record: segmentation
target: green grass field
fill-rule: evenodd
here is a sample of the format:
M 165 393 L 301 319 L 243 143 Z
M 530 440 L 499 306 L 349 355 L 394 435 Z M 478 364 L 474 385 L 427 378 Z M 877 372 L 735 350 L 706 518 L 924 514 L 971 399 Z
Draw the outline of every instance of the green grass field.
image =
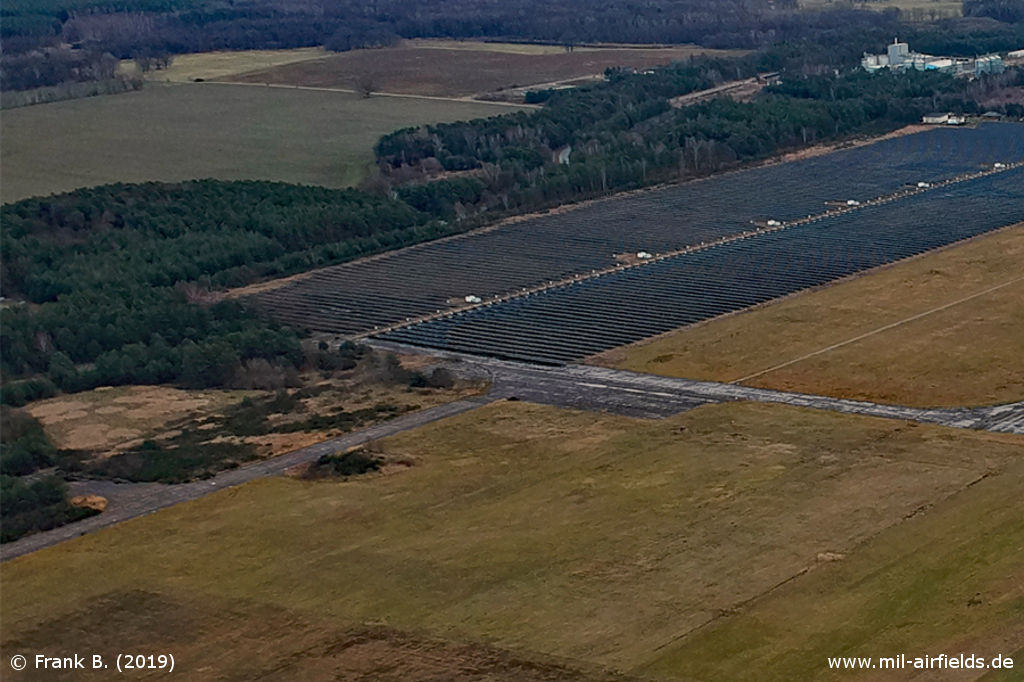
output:
M 1 198 L 3 202 L 112 182 L 169 181 L 210 177 L 222 179 L 262 179 L 340 187 L 359 182 L 372 159 L 372 146 L 380 136 L 399 128 L 422 123 L 468 119 L 512 111 L 509 107 L 480 103 L 374 97 L 366 99 L 343 93 L 205 83 L 150 86 L 139 92 L 60 102 L 5 111 L 2 118 L 3 157 Z
M 175 653 L 178 674 L 190 679 L 503 680 L 603 679 L 617 674 L 644 679 L 761 680 L 828 679 L 824 657 L 857 650 L 885 656 L 897 644 L 909 653 L 959 646 L 1012 653 L 1024 646 L 1021 617 L 1024 529 L 1013 499 L 1023 481 L 1024 439 L 773 405 L 710 405 L 667 420 L 648 421 L 503 402 L 385 440 L 374 447 L 412 464 L 407 469 L 343 482 L 269 479 L 215 494 L 8 562 L 2 573 L 3 654 L 86 650 L 109 654 L 126 648 Z

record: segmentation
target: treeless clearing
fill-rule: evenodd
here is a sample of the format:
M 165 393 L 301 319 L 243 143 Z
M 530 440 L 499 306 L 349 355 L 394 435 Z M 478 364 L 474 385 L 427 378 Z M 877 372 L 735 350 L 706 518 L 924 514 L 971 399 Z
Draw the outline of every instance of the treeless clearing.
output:
M 393 100 L 379 98 L 364 99 L 350 93 L 208 84 L 150 85 L 143 91 L 25 107 L 4 112 L 2 119 L 3 157 L 3 181 L 0 199 L 5 202 L 111 182 L 178 181 L 199 178 L 276 180 L 341 188 L 360 182 L 373 160 L 373 146 L 379 137 L 398 128 L 426 123 L 476 118 L 508 112 L 510 107 L 477 102 L 418 100 L 398 106 Z
M 416 462 L 400 473 L 311 483 L 292 479 L 267 479 L 155 513 L 6 563 L 2 576 L 4 651 L 64 648 L 114 653 L 129 645 L 177 653 L 178 668 L 194 679 L 229 675 L 243 680 L 274 672 L 316 680 L 354 670 L 373 679 L 492 679 L 483 665 L 467 674 L 463 656 L 447 653 L 474 650 L 469 643 L 488 642 L 516 661 L 559 660 L 570 670 L 598 665 L 627 670 L 645 665 L 734 611 L 790 580 L 796 584 L 847 563 L 903 571 L 911 552 L 893 534 L 908 534 L 967 490 L 993 508 L 1008 494 L 976 481 L 1016 476 L 1024 454 L 1024 440 L 1014 436 L 954 430 L 773 405 L 739 404 L 707 406 L 667 420 L 650 421 L 503 402 L 379 442 L 375 448 Z M 991 550 L 953 562 L 948 581 L 998 573 L 1022 539 L 980 539 L 964 518 L 963 529 Z M 934 612 L 952 620 L 964 604 L 934 596 L 904 606 L 907 621 Z M 872 579 L 871 600 L 899 602 L 915 586 L 902 580 Z M 973 610 L 980 632 L 1008 632 L 1005 607 Z M 355 647 L 350 636 L 381 622 L 397 635 L 397 650 L 361 635 Z M 904 639 L 908 647 L 926 648 L 945 641 L 935 628 L 916 627 Z M 772 680 L 775 661 L 751 648 L 747 667 Z M 829 602 L 856 611 L 873 603 L 829 591 Z M 731 654 L 723 648 L 703 655 L 709 664 Z M 808 628 L 804 640 L 790 640 L 792 651 L 818 636 Z M 945 550 L 952 553 L 964 538 L 955 532 Z M 659 674 L 677 677 L 669 663 L 659 663 Z M 864 548 L 874 552 L 871 563 L 859 558 Z M 532 662 L 521 677 L 536 679 Z M 403 647 L 409 640 L 436 644 Z
M 602 73 L 609 67 L 651 68 L 698 54 L 722 55 L 739 53 L 688 46 L 661 48 L 599 48 L 552 51 L 551 46 L 515 46 L 515 50 L 485 43 L 426 45 L 414 43 L 376 50 L 358 50 L 224 78 L 236 82 L 265 83 L 320 87 L 353 88 L 361 78 L 372 82 L 374 91 L 435 96 L 463 97 L 533 84 L 561 81 Z
M 158 435 L 168 429 L 169 425 L 190 417 L 197 419 L 214 413 L 241 400 L 248 395 L 258 395 L 256 391 L 181 390 L 165 386 L 125 386 L 121 387 L 107 387 L 35 402 L 25 409 L 42 423 L 47 433 L 58 448 L 82 449 L 112 452 L 123 448 L 125 444 Z
M 146 439 L 170 438 L 189 430 L 202 432 L 217 426 L 213 421 L 245 398 L 264 398 L 273 396 L 273 392 L 253 390 L 183 390 L 165 386 L 106 387 L 35 402 L 25 409 L 43 424 L 45 430 L 58 448 L 90 451 L 99 456 L 108 456 L 137 448 Z M 271 415 L 269 425 L 276 426 L 318 415 L 332 414 L 339 410 L 358 411 L 382 404 L 394 405 L 402 412 L 431 407 L 479 393 L 479 385 L 461 385 L 452 389 L 410 388 L 406 386 L 361 380 L 349 372 L 327 380 L 315 373 L 305 374 L 303 383 L 313 395 L 301 399 L 300 404 L 291 413 Z M 240 436 L 210 433 L 210 442 L 237 442 L 255 444 L 259 456 L 270 457 L 323 441 L 341 432 L 320 429 L 304 431 Z M 422 357 L 406 363 L 409 369 L 424 370 L 429 367 Z
M 666 375 L 720 381 L 736 381 L 755 386 L 915 406 L 961 406 L 1016 401 L 1024 397 L 1024 280 L 1020 280 L 1024 251 L 1024 225 L 1019 225 L 815 291 L 803 293 L 765 306 L 670 333 L 641 344 L 612 351 L 594 359 L 597 364 Z

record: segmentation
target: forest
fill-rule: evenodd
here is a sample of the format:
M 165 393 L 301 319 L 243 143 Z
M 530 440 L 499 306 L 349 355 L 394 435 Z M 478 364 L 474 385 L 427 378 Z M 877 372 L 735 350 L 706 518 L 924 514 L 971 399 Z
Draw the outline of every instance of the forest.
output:
M 17 38 L 12 49 L 41 44 L 57 36 L 70 43 L 83 46 L 94 45 L 123 58 L 141 50 L 192 52 L 219 49 L 283 48 L 338 43 L 346 47 L 378 45 L 385 36 L 513 39 L 568 43 L 591 42 L 675 43 L 697 42 L 712 47 L 757 47 L 784 39 L 813 37 L 854 24 L 865 25 L 877 23 L 877 13 L 844 9 L 809 13 L 799 10 L 796 0 L 655 0 L 643 3 L 596 2 L 585 0 L 545 3 L 534 0 L 509 0 L 500 4 L 483 0 L 379 0 L 370 4 L 351 0 L 316 0 L 298 5 L 280 0 L 245 0 L 229 4 L 204 0 L 128 0 L 112 5 L 104 0 L 23 0 L 6 5 L 5 37 Z
M 443 202 L 435 202 L 429 215 L 402 201 L 355 190 L 337 190 L 264 182 L 226 182 L 207 180 L 174 184 L 113 185 L 2 206 L 3 289 L 6 297 L 19 301 L 0 310 L 5 342 L 0 350 L 4 380 L 3 402 L 16 405 L 60 391 L 78 391 L 101 385 L 178 382 L 190 386 L 230 386 L 250 362 L 260 358 L 290 367 L 301 359 L 297 333 L 257 318 L 232 300 L 221 300 L 215 291 L 444 235 L 456 226 L 438 218 L 450 212 Z

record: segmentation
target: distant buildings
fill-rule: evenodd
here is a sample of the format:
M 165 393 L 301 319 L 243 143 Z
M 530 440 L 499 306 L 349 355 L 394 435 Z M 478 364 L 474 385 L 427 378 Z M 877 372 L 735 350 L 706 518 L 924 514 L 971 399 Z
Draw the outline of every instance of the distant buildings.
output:
M 926 124 L 945 124 L 949 120 L 951 113 L 942 113 L 936 112 L 934 113 L 925 114 L 922 119 L 922 122 Z
M 936 125 L 964 125 L 967 119 L 963 116 L 956 115 L 951 112 L 937 112 L 926 114 L 922 117 L 922 123 Z
M 932 70 L 962 76 L 975 76 L 987 73 L 1002 73 L 1004 69 L 1003 59 L 997 53 L 974 58 L 940 57 L 911 51 L 908 44 L 894 39 L 893 43 L 887 46 L 886 54 L 865 54 L 861 62 L 862 67 L 869 72 L 875 72 L 881 69 L 914 69 L 922 71 Z

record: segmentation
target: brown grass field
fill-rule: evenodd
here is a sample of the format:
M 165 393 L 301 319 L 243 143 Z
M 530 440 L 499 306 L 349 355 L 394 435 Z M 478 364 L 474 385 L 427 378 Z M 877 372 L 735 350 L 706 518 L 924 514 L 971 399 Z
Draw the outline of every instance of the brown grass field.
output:
M 79 449 L 114 452 L 165 432 L 175 423 L 188 418 L 202 419 L 237 403 L 248 395 L 261 395 L 259 391 L 192 390 L 186 391 L 165 386 L 124 386 L 120 387 L 106 387 L 35 402 L 25 409 L 43 424 L 47 434 L 58 448 Z
M 594 359 L 595 363 L 650 373 L 747 384 L 755 386 L 923 407 L 991 404 L 1024 399 L 1024 255 L 1024 225 L 1017 225 L 973 240 L 751 310 L 666 334 L 644 343 L 612 351 Z
M 376 447 L 413 463 L 401 472 L 341 481 L 266 479 L 149 515 L 9 562 L 1 575 L 4 658 L 19 652 L 168 652 L 186 679 L 507 680 L 606 679 L 620 674 L 631 679 L 774 680 L 829 679 L 824 657 L 852 652 L 881 655 L 897 645 L 910 653 L 963 645 L 981 654 L 1024 648 L 1023 524 L 1015 504 L 1024 475 L 1024 439 L 773 405 L 737 404 L 707 406 L 667 420 L 645 421 L 506 401 L 379 442 Z
M 635 48 L 631 47 L 581 48 L 570 53 L 550 46 L 514 46 L 436 41 L 406 43 L 396 47 L 376 50 L 358 50 L 231 76 L 224 79 L 239 82 L 280 84 L 313 87 L 354 88 L 360 79 L 368 78 L 376 91 L 446 97 L 461 97 L 530 85 L 569 80 L 603 73 L 606 68 L 618 66 L 645 68 L 662 65 L 697 54 L 737 54 L 733 51 L 722 51 L 690 46 L 663 48 Z
M 257 70 L 271 68 L 292 63 L 322 58 L 328 54 L 322 47 L 310 47 L 278 50 L 254 50 L 220 51 L 175 55 L 172 62 L 168 68 L 150 72 L 145 75 L 148 80 L 173 82 L 191 82 L 197 79 L 209 80 Z M 127 74 L 134 74 L 138 72 L 133 60 L 123 60 L 120 65 L 120 72 Z
M 102 458 L 137 448 L 144 440 L 172 438 L 184 430 L 207 429 L 230 408 L 247 397 L 268 399 L 274 396 L 274 391 L 244 390 L 183 390 L 167 386 L 139 385 L 101 388 L 35 402 L 25 409 L 43 425 L 47 434 L 58 448 L 89 451 Z M 302 375 L 302 387 L 315 395 L 302 398 L 292 412 L 272 415 L 268 423 L 277 425 L 344 410 L 351 412 L 383 404 L 394 405 L 400 413 L 427 408 L 479 393 L 482 385 L 461 383 L 450 389 L 418 388 L 361 378 L 357 371 L 347 371 L 325 378 L 317 372 Z M 337 436 L 343 432 L 333 429 L 310 430 L 243 436 L 217 435 L 215 439 L 249 443 L 256 446 L 254 454 L 261 457 L 274 456 Z M 424 369 L 413 364 L 417 358 L 403 362 L 408 369 Z
M 205 83 L 149 86 L 142 91 L 38 105 L 6 111 L 0 121 L 3 146 L 1 200 L 5 202 L 113 182 L 173 181 L 200 178 L 275 180 L 340 188 L 362 180 L 372 160 L 372 149 L 379 137 L 396 129 L 424 123 L 468 119 L 513 111 L 510 107 L 477 102 L 419 100 L 395 102 L 392 98 L 365 98 L 343 93 Z

